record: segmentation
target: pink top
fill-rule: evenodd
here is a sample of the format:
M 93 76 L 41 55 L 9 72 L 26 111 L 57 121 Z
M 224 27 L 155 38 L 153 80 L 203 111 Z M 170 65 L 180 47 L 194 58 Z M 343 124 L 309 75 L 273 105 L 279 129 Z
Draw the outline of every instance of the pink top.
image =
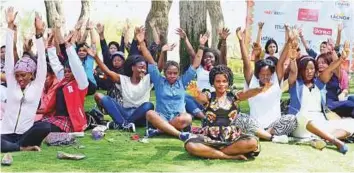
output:
M 343 68 L 341 71 L 341 75 L 340 86 L 341 90 L 348 89 L 349 89 L 349 79 L 348 74 Z

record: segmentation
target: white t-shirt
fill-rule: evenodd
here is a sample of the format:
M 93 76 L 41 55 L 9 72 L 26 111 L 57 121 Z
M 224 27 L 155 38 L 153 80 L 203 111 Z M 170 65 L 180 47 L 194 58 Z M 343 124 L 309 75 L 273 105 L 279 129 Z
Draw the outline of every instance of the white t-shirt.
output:
M 255 119 L 259 122 L 262 128 L 267 128 L 275 121 L 279 118 L 281 117 L 280 103 L 281 99 L 282 92 L 279 84 L 277 75 L 275 72 L 272 76 L 271 83 L 273 84 L 265 93 L 261 93 L 253 97 L 248 99 L 250 108 L 250 116 Z M 259 80 L 253 75 L 249 85 L 248 87 L 246 82 L 245 85 L 245 90 L 260 87 Z
M 132 107 L 136 108 L 140 106 L 142 104 L 149 101 L 150 97 L 150 92 L 153 86 L 153 85 L 150 81 L 150 76 L 151 75 L 147 74 L 141 80 L 138 84 L 132 84 L 129 76 L 120 75 L 120 84 L 122 93 L 123 103 L 123 107 L 126 108 L 132 108 Z
M 209 75 L 210 71 L 205 70 L 202 66 L 199 66 L 196 71 L 197 75 L 197 84 L 198 88 L 202 90 L 203 89 L 207 89 L 211 91 L 212 92 L 216 90 L 210 85 L 209 79 Z

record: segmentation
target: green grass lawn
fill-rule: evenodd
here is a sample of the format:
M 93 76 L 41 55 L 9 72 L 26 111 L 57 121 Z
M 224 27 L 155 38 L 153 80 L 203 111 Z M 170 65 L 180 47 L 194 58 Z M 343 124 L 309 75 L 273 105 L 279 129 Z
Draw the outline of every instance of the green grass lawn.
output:
M 183 148 L 183 142 L 167 136 L 163 136 L 149 139 L 149 143 L 145 144 L 130 140 L 131 133 L 114 130 L 108 130 L 105 139 L 97 141 L 91 139 L 90 132 L 86 132 L 85 138 L 77 138 L 80 144 L 74 146 L 56 147 L 49 147 L 43 144 L 41 152 L 17 152 L 13 153 L 14 162 L 12 166 L 8 167 L 1 166 L 1 172 L 25 172 L 30 171 L 59 172 L 111 172 L 115 171 L 164 172 L 186 171 L 191 172 L 198 171 L 212 172 L 227 171 L 238 172 L 273 171 L 327 171 L 334 172 L 345 171 L 349 172 L 354 170 L 354 144 L 349 144 L 350 150 L 345 156 L 338 153 L 333 146 L 326 148 L 322 151 L 316 150 L 306 145 L 297 145 L 275 144 L 268 142 L 261 142 L 261 146 L 262 150 L 259 156 L 254 160 L 248 161 L 211 160 L 198 158 L 189 155 Z M 88 157 L 80 161 L 60 160 L 56 158 L 57 151 L 62 151 L 70 153 L 83 153 Z M 92 97 L 88 97 L 85 107 L 87 109 L 91 108 L 94 104 Z M 242 111 L 247 112 L 249 110 L 247 102 L 242 102 L 241 107 Z M 237 86 L 242 87 L 242 76 L 237 75 L 236 80 Z M 137 132 L 140 136 L 144 136 L 144 128 L 138 128 Z M 85 148 L 78 149 L 79 145 L 83 145 Z M 199 124 L 197 119 L 193 124 Z M 154 100 L 154 94 L 151 99 Z M 354 88 L 352 84 L 350 88 Z

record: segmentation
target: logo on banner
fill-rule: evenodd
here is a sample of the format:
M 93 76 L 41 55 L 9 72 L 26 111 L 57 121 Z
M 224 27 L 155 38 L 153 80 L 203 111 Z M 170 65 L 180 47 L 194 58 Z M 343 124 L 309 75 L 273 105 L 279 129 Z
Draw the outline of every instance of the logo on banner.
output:
M 335 5 L 340 8 L 342 8 L 340 7 L 344 8 L 350 7 L 350 2 L 346 0 L 339 0 L 335 2 Z
M 318 21 L 319 11 L 315 9 L 308 9 L 300 8 L 298 11 L 298 21 L 307 21 L 316 22 Z
M 321 0 L 304 0 L 301 2 L 312 4 L 322 3 L 325 1 Z
M 264 13 L 270 15 L 283 15 L 286 13 L 278 11 L 274 10 L 265 10 Z
M 332 29 L 328 28 L 324 28 L 314 27 L 313 30 L 313 34 L 316 35 L 326 35 L 331 36 L 332 34 Z
M 333 20 L 337 20 L 338 21 L 339 20 L 346 21 L 350 20 L 350 17 L 345 15 L 343 14 L 345 13 L 340 13 L 338 14 L 333 14 L 330 16 Z
M 277 30 L 281 32 L 284 32 L 285 31 L 285 27 L 284 24 L 276 24 L 275 26 L 275 30 Z M 291 25 L 293 26 L 289 26 L 290 29 L 295 29 L 295 25 Z
M 273 39 L 273 37 L 267 36 L 263 36 L 262 38 L 261 36 L 261 41 L 267 41 L 271 39 Z

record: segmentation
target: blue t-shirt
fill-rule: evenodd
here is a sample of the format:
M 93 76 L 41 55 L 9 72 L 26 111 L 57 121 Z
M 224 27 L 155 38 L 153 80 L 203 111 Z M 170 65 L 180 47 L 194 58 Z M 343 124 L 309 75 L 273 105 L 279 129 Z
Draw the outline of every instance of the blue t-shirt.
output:
M 97 87 L 96 79 L 95 81 L 94 74 L 94 61 L 95 61 L 93 57 L 89 55 L 88 54 L 84 62 L 83 63 L 84 68 L 89 81 L 96 85 Z
M 166 117 L 172 117 L 185 112 L 185 90 L 188 84 L 196 77 L 196 71 L 191 65 L 188 69 L 175 83 L 171 85 L 164 76 L 162 76 L 157 67 L 157 65 L 149 64 L 148 67 L 148 71 L 150 75 L 151 82 L 154 84 L 156 97 L 156 111 Z

